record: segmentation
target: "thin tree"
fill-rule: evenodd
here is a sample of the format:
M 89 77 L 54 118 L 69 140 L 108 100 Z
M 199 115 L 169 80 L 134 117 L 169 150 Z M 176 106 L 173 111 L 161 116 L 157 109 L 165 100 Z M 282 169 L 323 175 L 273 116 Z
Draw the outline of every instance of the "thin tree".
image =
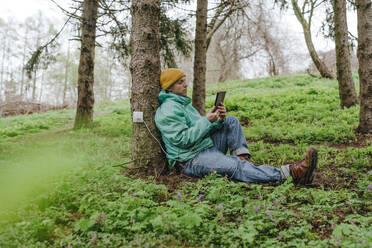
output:
M 249 6 L 250 6 L 250 1 L 246 0 L 228 0 L 230 1 L 221 0 L 217 6 L 216 6 L 214 14 L 207 26 L 207 51 L 208 49 L 211 41 L 214 35 L 230 16 L 239 11 L 243 14 L 244 17 L 245 13 L 245 8 Z
M 93 93 L 94 75 L 95 42 L 96 36 L 96 27 L 98 12 L 98 0 L 84 0 L 83 7 L 83 15 L 81 27 L 82 32 L 81 39 L 81 46 L 80 59 L 78 73 L 78 97 L 74 128 L 77 129 L 84 127 L 91 127 L 93 120 L 94 92 Z
M 62 100 L 62 104 L 63 106 L 66 105 L 66 99 L 67 87 L 69 72 L 70 54 L 70 40 L 68 40 L 67 47 L 67 54 L 65 64 L 64 80 L 63 93 Z
M 249 1 L 245 0 L 239 0 L 219 1 L 215 9 L 214 15 L 209 23 L 207 23 L 208 5 L 208 0 L 197 0 L 196 20 L 194 62 L 193 96 L 192 101 L 193 106 L 198 110 L 201 115 L 205 115 L 205 100 L 206 92 L 205 87 L 206 81 L 206 54 L 210 43 L 213 36 L 226 20 L 234 13 L 240 10 L 243 12 L 245 7 L 249 6 Z
M 4 77 L 6 73 L 5 70 L 6 60 L 7 54 L 9 50 L 8 45 L 9 47 L 9 42 L 7 38 L 9 34 L 8 35 L 9 29 L 9 25 L 1 23 L 0 23 L 2 28 L 3 28 L 2 32 L 0 33 L 2 36 L 1 44 L 2 48 L 1 62 L 0 77 L 0 103 L 2 100 L 2 92 L 5 87 Z
M 334 13 L 333 17 L 334 21 L 334 32 L 335 38 L 336 56 L 337 74 L 337 78 L 339 86 L 340 104 L 341 108 L 348 108 L 357 104 L 358 102 L 355 87 L 352 76 L 350 57 L 349 45 L 348 34 L 346 10 L 346 0 L 332 0 L 333 7 Z
M 320 73 L 322 77 L 327 78 L 333 79 L 334 75 L 330 71 L 324 63 L 319 57 L 313 43 L 311 35 L 311 24 L 313 15 L 315 9 L 319 4 L 318 0 L 314 0 L 304 1 L 302 8 L 299 7 L 297 0 L 291 0 L 294 13 L 296 17 L 300 23 L 303 29 L 306 44 L 310 55 L 316 67 Z M 305 15 L 307 12 L 309 13 L 307 21 Z M 309 9 L 307 10 L 307 6 Z
M 196 23 L 195 40 L 194 71 L 192 105 L 198 110 L 201 115 L 205 115 L 205 101 L 206 89 L 205 85 L 206 79 L 206 63 L 207 41 L 207 23 L 208 1 L 206 0 L 197 0 Z
M 213 78 L 219 82 L 223 82 L 227 80 L 234 80 L 240 78 L 240 62 L 243 60 L 249 59 L 262 49 L 262 42 L 258 33 L 257 25 L 255 25 L 246 18 L 244 19 L 237 15 L 231 15 L 215 34 L 208 53 L 208 64 L 212 64 L 215 63 L 218 69 L 218 73 L 212 73 L 215 74 Z
M 26 60 L 26 51 L 28 44 L 28 39 L 29 27 L 28 23 L 25 23 L 24 26 L 25 26 L 25 30 L 23 46 L 22 62 L 21 75 L 21 79 L 20 94 L 21 98 L 25 98 L 24 97 L 23 93 L 24 94 L 25 76 L 25 70 L 24 68 Z
M 160 79 L 159 28 L 160 4 L 160 0 L 138 0 L 132 1 L 131 14 L 132 18 L 131 37 L 131 55 L 130 68 L 132 77 L 131 98 L 131 112 L 143 112 L 144 123 L 133 123 L 132 136 L 132 157 L 135 168 L 147 168 L 156 177 L 160 174 L 166 164 L 166 160 L 162 153 L 161 148 L 152 135 L 158 140 L 161 140 L 161 136 L 155 125 L 154 118 L 155 112 L 159 105 L 157 98 L 160 88 Z
M 357 0 L 356 3 L 357 7 L 358 25 L 358 48 L 357 53 L 359 64 L 359 69 L 360 95 L 360 112 L 359 125 L 357 131 L 364 133 L 372 133 L 372 0 Z
M 39 67 L 40 66 L 36 66 L 34 71 L 32 83 L 32 100 L 35 100 L 36 98 L 36 94 L 37 78 L 37 74 Z M 36 41 L 36 47 L 39 47 L 40 45 L 40 31 L 38 30 Z
M 279 26 L 276 27 L 274 23 L 276 22 L 273 14 L 266 11 L 267 7 L 264 1 L 258 1 L 257 9 L 256 11 L 258 15 L 257 20 L 255 25 L 258 26 L 256 34 L 257 37 L 262 40 L 262 49 L 266 56 L 267 62 L 266 66 L 269 76 L 277 76 L 282 72 L 286 70 L 287 59 L 283 52 L 283 45 L 287 43 L 283 41 L 283 40 L 278 32 Z

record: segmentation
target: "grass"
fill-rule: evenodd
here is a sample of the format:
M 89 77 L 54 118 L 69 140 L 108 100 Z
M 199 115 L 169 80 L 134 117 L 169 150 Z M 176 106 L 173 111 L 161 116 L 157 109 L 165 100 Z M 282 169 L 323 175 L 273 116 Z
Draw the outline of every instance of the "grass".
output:
M 131 139 L 130 108 L 128 100 L 100 104 L 94 111 L 101 114 L 96 117 L 93 130 L 72 131 L 68 125 L 74 114 L 70 110 L 56 111 L 40 114 L 0 119 L 0 247 L 341 247 L 369 247 L 372 242 L 372 228 L 371 204 L 372 190 L 368 189 L 372 180 L 372 143 L 370 138 L 357 136 L 353 131 L 358 122 L 358 107 L 343 110 L 339 109 L 337 81 L 318 79 L 303 75 L 238 81 L 207 86 L 207 108 L 212 106 L 215 92 L 219 89 L 227 89 L 226 104 L 229 114 L 237 116 L 244 125 L 244 130 L 255 163 L 279 166 L 301 160 L 308 145 L 316 146 L 319 151 L 319 165 L 313 187 L 295 187 L 289 180 L 283 184 L 249 184 L 231 181 L 214 174 L 194 182 L 183 182 L 175 189 L 171 189 L 152 178 L 146 180 L 122 176 L 120 168 L 114 165 L 130 160 Z
M 65 124 L 73 119 L 73 110 L 60 110 L 58 111 L 52 111 L 45 113 L 38 113 L 30 115 L 22 115 L 14 117 L 2 118 L 0 122 L 0 139 L 22 136 L 26 134 L 34 133 L 39 132 L 44 130 L 48 130 Z

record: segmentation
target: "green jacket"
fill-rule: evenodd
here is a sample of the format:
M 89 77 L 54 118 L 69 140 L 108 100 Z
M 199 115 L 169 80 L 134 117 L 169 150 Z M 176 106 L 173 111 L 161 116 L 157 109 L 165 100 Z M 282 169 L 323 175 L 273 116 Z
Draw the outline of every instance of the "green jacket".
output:
M 182 162 L 186 161 L 196 156 L 202 150 L 213 146 L 213 142 L 210 136 L 211 132 L 222 127 L 223 123 L 217 122 L 211 123 L 205 116 L 201 116 L 196 109 L 189 105 L 191 101 L 191 98 L 175 94 L 167 91 L 161 90 L 158 96 L 159 101 L 161 105 L 156 111 L 155 122 L 162 135 L 162 139 L 165 144 L 168 159 L 171 166 L 174 166 L 177 161 Z

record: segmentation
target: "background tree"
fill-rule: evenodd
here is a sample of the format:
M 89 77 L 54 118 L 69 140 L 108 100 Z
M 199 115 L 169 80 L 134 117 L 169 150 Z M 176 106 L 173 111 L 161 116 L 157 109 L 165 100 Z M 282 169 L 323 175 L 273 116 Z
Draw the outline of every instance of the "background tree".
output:
M 37 49 L 37 44 L 44 41 L 48 37 L 55 34 L 54 24 L 39 12 L 39 13 L 33 16 L 26 18 L 24 22 L 20 23 L 13 19 L 10 19 L 2 24 L 0 20 L 0 75 L 0 86 L 4 81 L 4 85 L 0 87 L 0 100 L 6 93 L 8 102 L 19 101 L 26 99 L 36 101 L 40 98 L 41 89 L 45 83 L 41 81 L 43 73 L 45 75 L 46 65 L 54 63 L 56 55 L 58 54 L 59 44 L 57 43 L 50 47 L 49 52 L 39 57 L 39 64 L 35 66 L 31 76 L 33 76 L 32 80 L 27 79 L 25 68 L 26 60 L 30 52 Z
M 308 50 L 313 62 L 320 73 L 321 77 L 333 79 L 334 77 L 333 75 L 323 62 L 319 57 L 313 43 L 311 33 L 311 23 L 315 8 L 320 4 L 317 0 L 305 0 L 301 8 L 299 6 L 297 0 L 291 0 L 292 6 L 296 17 L 300 23 L 303 29 L 305 41 L 307 46 Z M 308 14 L 308 18 L 306 21 L 305 15 Z
M 15 79 L 17 73 L 16 72 L 18 68 L 14 66 L 18 58 L 19 53 L 16 53 L 18 38 L 19 33 L 14 19 L 9 19 L 8 21 L 4 21 L 0 19 L 0 58 L 1 62 L 0 67 L 0 102 L 4 100 L 8 100 L 14 93 L 14 91 L 17 87 Z
M 129 41 L 130 19 L 129 7 L 131 1 L 127 0 L 107 0 L 105 1 L 99 1 L 99 9 L 100 14 L 96 24 L 96 30 L 97 44 L 104 45 L 111 48 L 110 56 L 110 60 L 115 59 L 115 67 L 111 62 L 109 68 L 113 69 L 115 74 L 119 69 L 116 65 L 120 62 L 122 66 L 121 71 L 125 74 L 128 72 L 128 68 L 130 52 Z M 185 21 L 178 18 L 170 18 L 167 14 L 168 10 L 173 8 L 177 2 L 171 1 L 162 1 L 163 4 L 162 9 L 161 27 L 163 27 L 161 48 L 164 62 L 168 64 L 174 62 L 174 51 L 178 50 L 182 54 L 187 55 L 191 49 L 190 42 L 185 39 L 187 32 L 183 25 Z M 36 49 L 26 66 L 27 71 L 32 75 L 39 67 L 39 63 L 44 55 L 53 44 L 58 39 L 62 36 L 62 32 L 67 25 L 71 23 L 74 26 L 78 26 L 79 33 L 72 39 L 81 41 L 80 28 L 81 16 L 76 13 L 81 11 L 82 7 L 81 1 L 77 0 L 72 0 L 72 6 L 68 9 L 64 9 L 56 3 L 59 8 L 68 16 L 66 23 L 54 37 L 50 41 Z M 108 73 L 103 69 L 98 73 L 99 85 L 93 89 L 98 100 L 107 99 L 111 92 L 114 100 L 118 96 L 126 96 L 128 89 L 122 90 L 124 87 L 118 87 L 118 77 L 111 76 L 108 84 L 102 75 Z M 68 89 L 70 96 L 75 94 L 74 90 Z M 62 91 L 66 93 L 68 87 L 64 87 Z M 114 91 L 114 88 L 121 90 L 122 91 Z M 39 84 L 35 88 L 44 86 Z M 106 90 L 105 84 L 109 85 Z M 67 71 L 64 68 L 65 76 Z M 125 83 L 122 86 L 130 85 Z M 106 56 L 106 66 L 108 60 Z M 99 80 L 101 76 L 103 80 Z M 105 73 L 101 74 L 102 70 Z M 186 2 L 189 0 L 182 0 Z M 105 55 L 106 53 L 100 54 Z M 129 78 L 125 75 L 124 77 Z
M 93 117 L 94 94 L 93 90 L 94 76 L 95 41 L 96 37 L 96 27 L 98 12 L 98 0 L 84 0 L 83 7 L 82 23 L 81 48 L 79 68 L 78 87 L 78 97 L 76 114 L 75 118 L 74 127 L 76 129 L 84 127 L 89 127 L 92 125 Z
M 194 55 L 194 67 L 193 88 L 192 105 L 198 110 L 201 115 L 205 115 L 205 95 L 206 73 L 206 54 L 210 43 L 213 36 L 216 32 L 231 14 L 239 10 L 243 10 L 248 4 L 248 1 L 240 0 L 236 0 L 226 1 L 222 0 L 218 2 L 214 9 L 214 14 L 209 23 L 207 22 L 208 8 L 208 0 L 197 0 L 196 21 Z
M 249 72 L 261 77 L 265 75 L 271 76 L 290 72 L 289 61 L 292 61 L 296 50 L 292 48 L 297 46 L 297 40 L 288 38 L 288 31 L 286 27 L 282 25 L 280 17 L 273 9 L 272 3 L 264 0 L 255 0 L 250 2 L 242 8 L 232 13 L 215 33 L 208 49 L 207 64 L 207 82 L 219 82 L 244 78 Z
M 276 17 L 271 8 L 270 12 L 270 7 L 263 1 L 259 0 L 255 6 L 256 11 L 251 10 L 256 14 L 254 25 L 257 26 L 255 34 L 261 42 L 262 49 L 261 49 L 264 55 L 266 63 L 266 69 L 269 76 L 276 76 L 284 72 L 288 72 L 287 64 L 288 60 L 284 53 L 284 50 L 293 50 L 293 47 L 285 47 L 288 46 L 288 39 L 286 36 L 284 39 L 280 29 L 280 26 L 276 24 Z
M 239 26 L 236 19 L 232 19 L 226 21 L 221 27 L 219 31 L 214 35 L 213 41 L 213 45 L 208 49 L 213 51 L 209 55 L 215 57 L 219 65 L 219 70 L 212 72 L 215 74 L 218 72 L 217 82 L 223 82 L 229 79 L 236 79 L 240 77 L 239 64 L 242 57 L 241 48 L 241 38 L 244 33 L 242 32 L 237 32 L 241 26 Z
M 149 130 L 158 140 L 162 140 L 160 134 L 156 127 L 154 122 L 155 112 L 159 105 L 157 100 L 157 96 L 160 90 L 160 75 L 159 34 L 160 0 L 138 0 L 132 2 L 131 15 L 132 15 L 131 42 L 131 57 L 130 68 L 132 77 L 131 98 L 131 112 L 137 111 L 142 112 L 145 123 L 133 123 L 132 136 L 132 158 L 134 161 L 134 167 L 148 169 L 156 178 L 161 172 L 167 163 L 159 145 L 150 134 Z
M 238 15 L 231 15 L 215 34 L 208 50 L 208 58 L 207 69 L 212 71 L 207 71 L 207 80 L 210 82 L 223 82 L 227 80 L 234 80 L 242 78 L 241 67 L 241 62 L 250 58 L 257 54 L 257 52 L 262 49 L 261 42 L 257 34 L 257 26 L 254 25 L 246 19 Z
M 70 39 L 67 44 L 67 52 L 65 60 L 65 66 L 64 71 L 65 69 L 64 76 L 63 92 L 62 101 L 62 105 L 66 106 L 66 98 L 68 86 L 68 79 L 70 71 L 69 72 L 70 56 L 71 52 Z
M 42 26 L 42 19 L 41 12 L 39 12 L 38 17 L 35 23 L 34 22 L 34 26 L 36 33 L 35 46 L 37 49 L 40 45 L 41 41 L 41 31 L 40 27 Z M 35 101 L 36 99 L 36 89 L 37 77 L 37 73 L 40 68 L 39 64 L 37 65 L 36 66 L 34 72 L 33 70 L 32 84 L 31 89 L 32 87 L 32 100 Z
M 340 104 L 341 108 L 348 107 L 346 108 L 356 105 L 358 101 L 352 76 L 351 68 L 349 44 L 348 35 L 347 20 L 346 11 L 346 0 L 332 0 L 333 7 L 334 13 L 334 30 L 336 53 L 337 74 L 337 78 L 339 86 Z
M 26 18 L 26 22 L 22 25 L 20 25 L 20 29 L 22 29 L 22 26 L 24 27 L 23 42 L 23 48 L 22 61 L 21 76 L 20 91 L 20 95 L 22 99 L 24 96 L 25 80 L 26 79 L 25 75 L 25 71 L 26 55 L 26 49 L 27 49 L 29 44 L 28 43 L 29 35 L 30 25 L 27 21 L 27 19 Z
M 207 41 L 207 24 L 208 0 L 197 0 L 196 21 L 195 39 L 194 62 L 194 69 L 193 88 L 192 103 L 193 107 L 198 110 L 201 115 L 205 115 L 205 100 L 206 90 L 205 86 L 206 80 L 206 63 Z
M 4 85 L 4 70 L 6 53 L 7 49 L 7 45 L 8 39 L 6 39 L 7 35 L 7 26 L 4 20 L 0 18 L 0 46 L 1 54 L 0 77 L 0 102 L 2 102 L 2 96 L 4 95 L 3 88 L 5 88 Z
M 159 29 L 160 35 L 160 53 L 163 64 L 169 68 L 173 68 L 177 67 L 175 51 L 178 51 L 181 55 L 185 57 L 189 57 L 192 49 L 191 44 L 191 39 L 188 39 L 189 33 L 186 27 L 187 19 L 179 17 L 175 19 L 172 19 L 166 15 L 165 9 L 169 9 L 169 6 L 162 6 L 161 10 L 160 19 Z M 171 5 L 170 8 L 175 7 L 175 5 Z
M 357 131 L 364 133 L 372 133 L 372 0 L 357 0 L 356 3 L 357 8 L 358 24 L 358 49 L 359 71 L 360 93 L 360 112 L 359 125 Z

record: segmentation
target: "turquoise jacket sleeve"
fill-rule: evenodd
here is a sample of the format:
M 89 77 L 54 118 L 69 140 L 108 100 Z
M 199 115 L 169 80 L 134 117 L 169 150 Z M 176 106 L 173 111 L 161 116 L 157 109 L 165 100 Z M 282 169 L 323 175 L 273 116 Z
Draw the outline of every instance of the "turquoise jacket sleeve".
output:
M 224 123 L 224 121 L 222 122 L 216 121 L 212 123 L 212 129 L 214 130 L 215 129 L 219 129 L 223 127 Z
M 204 116 L 190 123 L 190 126 L 187 125 L 187 121 L 185 116 L 185 112 L 182 105 L 175 104 L 170 108 L 162 108 L 160 113 L 156 114 L 156 124 L 158 128 L 161 132 L 163 136 L 176 146 L 182 148 L 189 148 L 193 146 L 208 135 L 209 133 L 214 127 L 210 121 Z M 161 112 L 166 111 L 166 114 Z

